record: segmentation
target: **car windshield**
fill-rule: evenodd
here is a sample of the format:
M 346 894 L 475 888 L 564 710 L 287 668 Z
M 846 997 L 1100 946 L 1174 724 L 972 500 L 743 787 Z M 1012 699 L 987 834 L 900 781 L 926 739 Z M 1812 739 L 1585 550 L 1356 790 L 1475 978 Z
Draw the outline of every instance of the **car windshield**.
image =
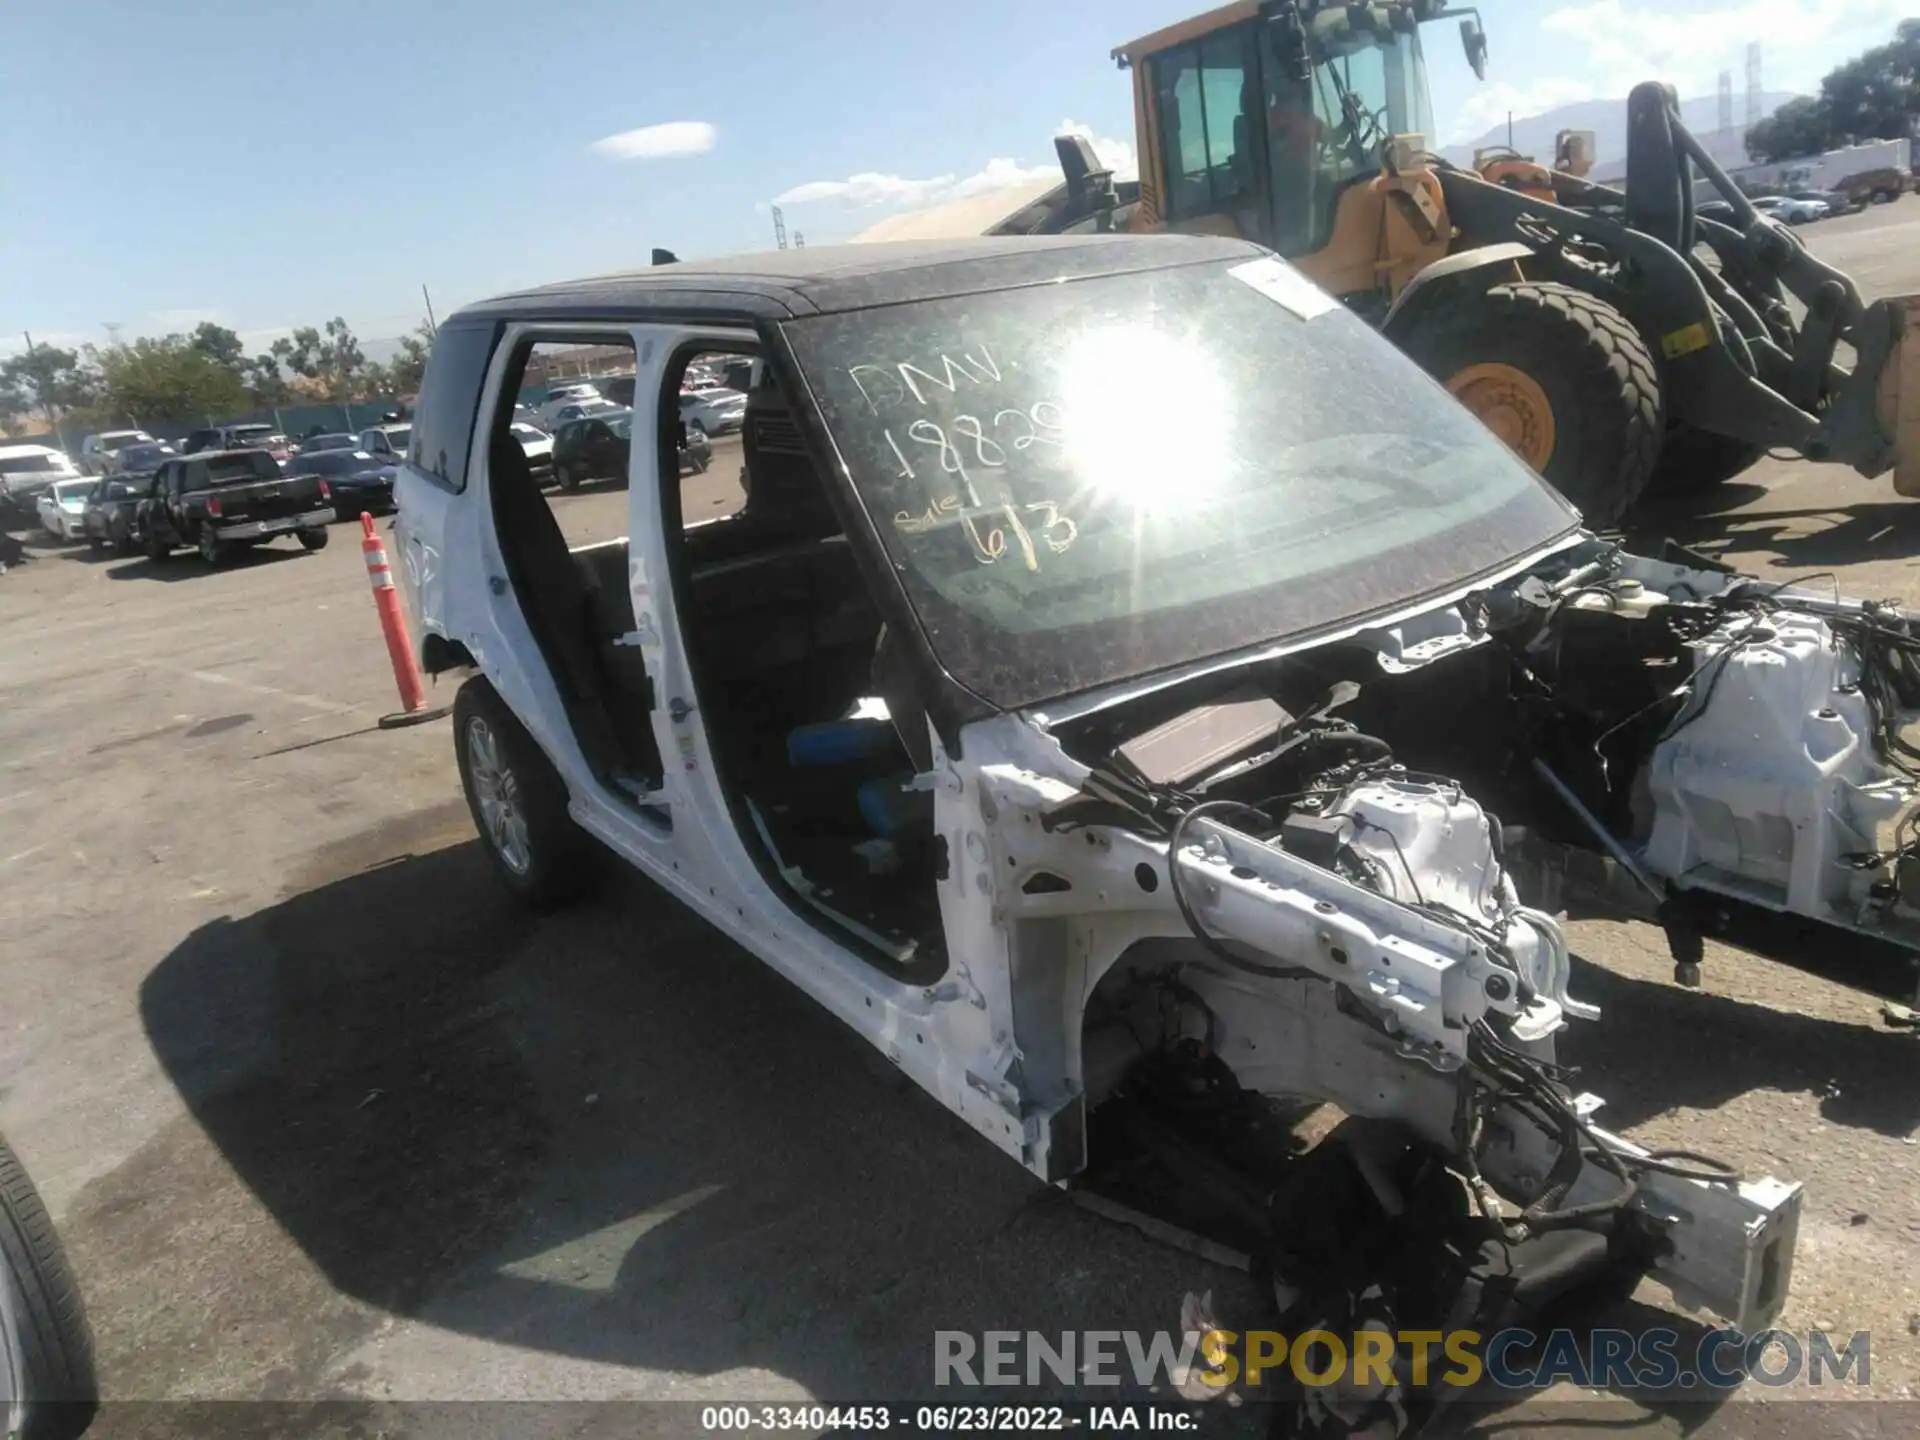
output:
M 617 439 L 626 440 L 631 438 L 633 416 L 630 410 L 618 414 L 607 416 L 602 422 Z
M 98 482 L 94 480 L 57 482 L 52 489 L 57 501 L 63 505 L 76 505 L 84 503 Z
M 154 464 L 172 455 L 172 448 L 159 444 L 142 443 L 125 446 L 120 453 L 123 464 L 131 466 Z
M 352 450 L 358 447 L 358 437 L 347 434 L 321 434 L 301 442 L 302 450 L 306 452 L 316 452 L 332 450 Z
M 411 432 L 411 426 L 391 427 L 383 431 L 389 444 L 397 451 L 401 451 L 407 448 Z
M 19 474 L 61 471 L 66 468 L 63 456 L 50 453 L 30 453 L 10 456 L 0 456 L 0 474 Z
M 116 452 L 132 444 L 150 442 L 152 438 L 141 431 L 107 433 L 100 437 L 100 447 L 111 452 Z
M 143 496 L 147 489 L 146 484 L 119 480 L 107 481 L 98 497 L 102 501 L 134 499 Z
M 946 671 L 993 705 L 1019 706 L 1283 637 L 1320 631 L 1469 582 L 1575 528 L 1576 514 L 1483 427 L 1365 325 L 1275 260 L 1244 266 L 1202 265 L 795 320 L 786 329 L 851 479 Z

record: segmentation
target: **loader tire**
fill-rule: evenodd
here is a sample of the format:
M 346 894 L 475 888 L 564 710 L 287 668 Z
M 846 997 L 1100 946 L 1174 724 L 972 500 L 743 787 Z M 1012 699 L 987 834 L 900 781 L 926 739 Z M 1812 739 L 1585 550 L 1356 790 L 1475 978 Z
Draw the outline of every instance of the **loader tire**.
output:
M 1704 492 L 1741 474 L 1765 453 L 1765 445 L 1703 430 L 1680 420 L 1670 424 L 1655 467 L 1650 488 L 1654 493 L 1691 494 Z
M 1655 362 L 1636 329 L 1616 308 L 1581 291 L 1558 283 L 1523 281 L 1444 297 L 1405 334 L 1401 346 L 1599 528 L 1614 525 L 1631 507 L 1650 481 L 1664 432 L 1664 404 Z

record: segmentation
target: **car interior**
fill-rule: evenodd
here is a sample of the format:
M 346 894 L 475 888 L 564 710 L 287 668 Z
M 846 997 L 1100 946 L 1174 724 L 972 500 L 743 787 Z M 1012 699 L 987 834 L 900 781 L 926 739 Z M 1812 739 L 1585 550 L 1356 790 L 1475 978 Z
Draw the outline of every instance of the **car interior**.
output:
M 720 464 L 668 491 L 667 535 L 681 537 L 671 565 L 703 722 L 741 834 L 799 914 L 823 924 L 869 958 L 908 978 L 936 977 L 945 967 L 936 889 L 931 795 L 902 788 L 931 758 L 924 717 L 884 635 L 881 617 L 773 368 L 759 365 L 740 440 L 741 465 Z M 567 500 L 542 491 L 512 433 L 510 403 L 491 417 L 489 471 L 494 517 L 508 573 L 595 776 L 653 823 L 671 824 L 657 797 L 663 772 L 650 714 L 659 702 L 637 646 L 621 643 L 636 627 L 629 586 L 629 540 L 570 537 L 562 514 Z M 677 356 L 665 379 L 658 450 L 663 476 L 681 473 L 676 394 L 685 366 L 708 351 Z M 516 394 L 533 347 L 523 345 L 503 394 Z M 745 502 L 708 495 L 737 483 Z
M 741 432 L 743 507 L 720 519 L 668 514 L 665 531 L 680 538 L 672 574 L 709 742 L 742 832 L 803 913 L 819 915 L 872 959 L 912 974 L 944 970 L 930 794 L 902 788 L 932 761 L 925 723 L 903 666 L 893 663 L 878 609 L 773 366 L 757 366 Z M 722 365 L 736 357 L 689 353 L 679 355 L 665 377 L 658 444 L 663 470 L 678 448 L 672 400 L 688 363 Z

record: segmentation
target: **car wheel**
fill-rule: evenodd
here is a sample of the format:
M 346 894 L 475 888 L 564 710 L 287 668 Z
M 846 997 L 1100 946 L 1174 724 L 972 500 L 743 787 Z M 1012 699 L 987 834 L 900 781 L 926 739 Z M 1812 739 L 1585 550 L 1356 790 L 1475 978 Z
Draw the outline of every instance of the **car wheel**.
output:
M 120 538 L 114 546 L 116 554 L 123 557 L 131 556 L 138 552 L 139 546 L 131 535 Z
M 198 528 L 197 547 L 201 559 L 210 567 L 219 567 L 228 556 L 228 549 L 210 525 L 203 524 Z
M 693 466 L 695 473 L 705 473 L 711 464 L 710 454 L 698 454 L 693 457 Z
M 453 709 L 456 757 L 465 795 L 483 845 L 496 872 L 518 899 L 533 909 L 550 909 L 584 894 L 600 874 L 593 845 L 568 815 L 565 785 L 545 755 L 484 678 L 474 678 L 460 688 Z
M 0 1317 L 4 1318 L 4 1344 L 10 1389 L 4 1396 L 8 1440 L 71 1440 L 87 1430 L 96 1408 L 97 1388 L 92 1337 L 78 1289 L 57 1236 L 31 1180 L 10 1148 L 0 1139 Z
M 330 538 L 330 532 L 324 529 L 300 530 L 297 535 L 298 541 L 304 550 L 311 552 L 325 548 Z
M 171 548 L 158 534 L 150 533 L 145 541 L 145 553 L 150 561 L 156 563 L 165 562 L 169 557 Z
M 705 423 L 697 418 L 689 422 L 689 427 L 691 431 L 698 434 L 703 438 L 707 438 L 709 433 L 704 424 Z
M 563 463 L 556 464 L 553 471 L 555 480 L 559 488 L 563 491 L 571 493 L 578 489 L 579 477 L 571 467 Z
M 87 542 L 90 550 L 98 555 L 104 548 L 104 542 L 102 538 L 96 535 L 87 534 Z

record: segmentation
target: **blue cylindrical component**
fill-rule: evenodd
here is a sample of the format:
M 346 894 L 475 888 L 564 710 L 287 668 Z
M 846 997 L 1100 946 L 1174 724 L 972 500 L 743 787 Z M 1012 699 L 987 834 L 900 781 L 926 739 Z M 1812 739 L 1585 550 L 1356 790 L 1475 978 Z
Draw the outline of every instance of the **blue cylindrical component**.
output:
M 890 753 L 899 745 L 890 719 L 849 719 L 803 725 L 790 732 L 787 743 L 789 764 L 795 768 L 820 768 L 849 763 Z
M 933 796 L 931 792 L 904 789 L 913 776 L 909 771 L 885 778 L 868 780 L 859 787 L 857 794 L 861 815 L 878 836 L 889 838 L 904 834 L 931 834 L 933 822 Z

